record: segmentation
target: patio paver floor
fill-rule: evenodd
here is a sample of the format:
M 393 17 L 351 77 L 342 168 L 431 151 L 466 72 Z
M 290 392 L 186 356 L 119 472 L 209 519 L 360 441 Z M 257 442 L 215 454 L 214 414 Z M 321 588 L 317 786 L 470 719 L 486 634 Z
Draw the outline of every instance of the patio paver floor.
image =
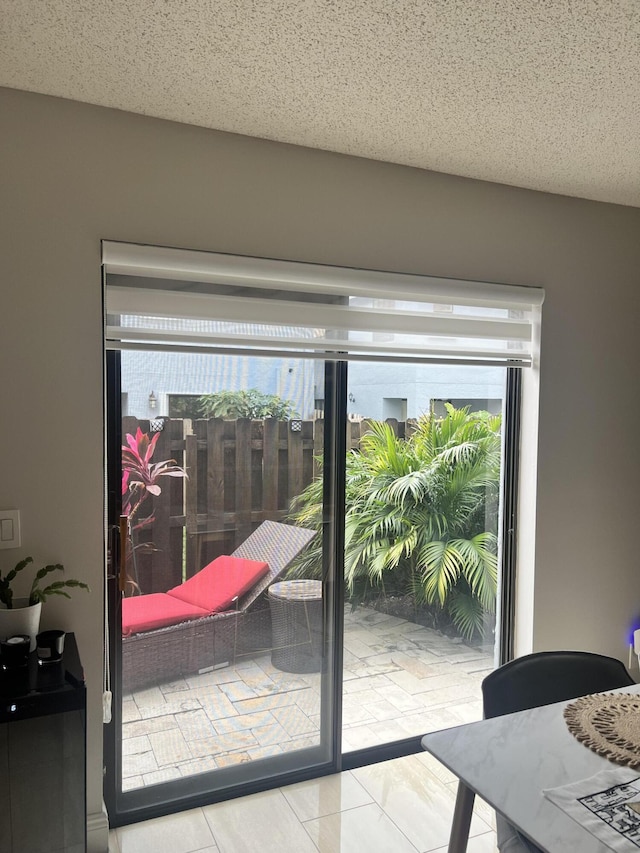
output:
M 127 694 L 123 698 L 123 789 L 129 790 L 233 764 L 261 758 L 319 743 L 320 699 L 320 673 L 294 674 L 280 671 L 271 664 L 270 652 L 239 661 L 234 665 Z M 343 707 L 343 751 L 349 751 L 481 719 L 480 682 L 493 667 L 492 656 L 409 621 L 363 607 L 345 613 Z

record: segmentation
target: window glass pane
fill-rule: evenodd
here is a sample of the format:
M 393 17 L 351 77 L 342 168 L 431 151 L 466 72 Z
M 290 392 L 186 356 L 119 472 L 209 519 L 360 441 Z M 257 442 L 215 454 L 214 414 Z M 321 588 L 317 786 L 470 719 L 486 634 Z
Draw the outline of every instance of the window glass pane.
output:
M 343 751 L 348 752 L 482 718 L 480 681 L 494 666 L 497 638 L 496 613 L 502 416 L 506 371 L 500 368 L 397 366 L 375 364 L 349 364 L 346 481 L 346 536 L 345 565 L 346 599 L 344 651 Z
M 314 526 L 291 518 L 290 503 L 315 479 L 322 478 L 322 448 L 314 445 L 313 411 L 322 364 L 300 360 L 148 352 L 122 353 L 121 384 L 129 405 L 122 422 L 122 510 L 127 519 L 126 594 L 122 607 L 122 788 L 129 793 L 167 783 L 181 785 L 191 793 L 328 762 L 332 754 L 331 730 L 332 628 L 330 622 L 332 585 L 323 584 L 323 540 Z M 320 562 L 302 578 L 290 574 L 297 560 L 311 547 Z

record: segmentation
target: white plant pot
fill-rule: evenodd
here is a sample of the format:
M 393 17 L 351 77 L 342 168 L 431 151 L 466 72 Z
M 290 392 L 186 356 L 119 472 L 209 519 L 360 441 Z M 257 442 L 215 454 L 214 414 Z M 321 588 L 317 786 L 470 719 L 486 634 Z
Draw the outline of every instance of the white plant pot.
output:
M 0 641 L 19 634 L 25 634 L 30 636 L 30 651 L 34 651 L 36 647 L 36 636 L 39 631 L 41 612 L 41 601 L 33 605 L 28 605 L 28 599 L 15 599 L 13 608 L 7 610 L 4 605 L 0 605 Z

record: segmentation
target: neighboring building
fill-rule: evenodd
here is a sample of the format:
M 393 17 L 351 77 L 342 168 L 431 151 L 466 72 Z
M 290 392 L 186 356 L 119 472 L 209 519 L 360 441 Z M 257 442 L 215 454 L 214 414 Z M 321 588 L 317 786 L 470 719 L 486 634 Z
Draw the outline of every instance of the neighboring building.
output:
M 304 419 L 311 418 L 315 410 L 322 409 L 324 396 L 322 362 L 297 358 L 268 358 L 179 353 L 124 351 L 122 357 L 123 414 L 143 418 L 170 415 L 170 396 L 211 394 L 217 391 L 255 388 L 291 401 L 297 414 Z M 499 412 L 504 394 L 504 370 L 500 368 L 472 368 L 465 366 L 398 365 L 354 362 L 349 365 L 348 394 L 348 413 L 376 419 L 394 418 L 402 420 L 416 417 L 432 408 L 440 415 L 444 412 L 442 401 L 449 401 L 458 406 L 469 405 L 473 408 Z
M 408 418 L 415 418 L 433 409 L 438 414 L 444 414 L 443 401 L 449 401 L 458 406 L 470 405 L 472 409 L 488 409 L 495 412 L 501 411 L 504 394 L 505 372 L 503 368 L 483 368 L 463 366 L 435 366 L 420 364 L 409 364 L 397 365 L 355 362 L 349 366 L 348 397 L 348 412 L 376 419 L 395 418 L 402 421 Z
M 292 402 L 296 413 L 303 418 L 311 418 L 314 408 L 314 366 L 312 361 L 303 361 L 295 357 L 270 359 L 204 354 L 124 351 L 122 355 L 121 384 L 123 395 L 123 414 L 143 418 L 169 415 L 169 395 L 194 395 L 211 394 L 217 391 L 256 388 L 265 393 L 277 395 Z M 150 407 L 150 396 L 153 392 L 155 407 Z

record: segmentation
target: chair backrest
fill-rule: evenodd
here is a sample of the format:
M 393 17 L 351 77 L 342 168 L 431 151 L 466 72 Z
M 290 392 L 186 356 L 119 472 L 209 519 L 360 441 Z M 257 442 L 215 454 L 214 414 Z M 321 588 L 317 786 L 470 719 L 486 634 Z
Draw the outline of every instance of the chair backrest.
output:
M 311 541 L 316 535 L 316 531 L 301 527 L 266 520 L 237 548 L 233 551 L 232 556 L 269 563 L 269 572 L 239 600 L 239 610 L 245 610 L 280 576 L 293 560 Z
M 550 651 L 530 654 L 516 659 L 498 668 L 483 680 L 482 687 L 485 719 L 558 702 L 573 699 L 584 695 L 611 690 L 635 683 L 620 660 L 598 654 L 576 651 Z

